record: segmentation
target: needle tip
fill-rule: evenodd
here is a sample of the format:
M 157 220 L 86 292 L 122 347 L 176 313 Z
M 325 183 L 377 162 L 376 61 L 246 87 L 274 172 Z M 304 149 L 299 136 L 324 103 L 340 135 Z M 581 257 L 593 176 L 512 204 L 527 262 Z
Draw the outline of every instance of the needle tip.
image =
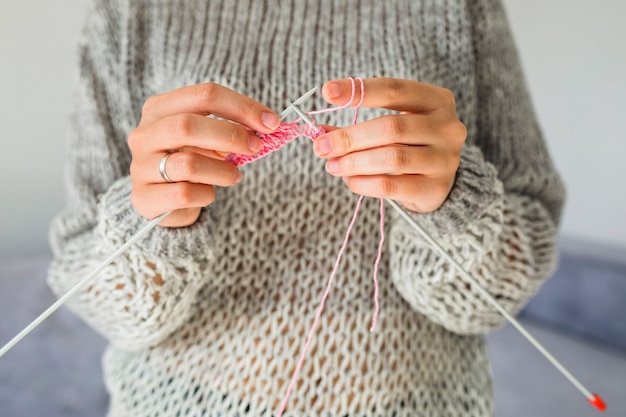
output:
M 589 398 L 588 399 L 589 402 L 597 409 L 602 412 L 604 412 L 607 408 L 605 403 L 601 397 L 597 394 L 594 393 L 593 397 Z

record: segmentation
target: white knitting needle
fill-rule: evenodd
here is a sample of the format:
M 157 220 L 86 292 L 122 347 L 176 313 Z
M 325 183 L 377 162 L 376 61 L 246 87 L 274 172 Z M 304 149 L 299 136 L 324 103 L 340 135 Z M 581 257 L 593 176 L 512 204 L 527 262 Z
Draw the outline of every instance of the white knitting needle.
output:
M 319 86 L 315 86 L 310 90 L 297 99 L 293 102 L 291 102 L 289 106 L 281 113 L 280 112 L 279 118 L 282 120 L 293 111 L 299 112 L 301 110 L 296 106 L 303 103 L 305 101 L 317 92 Z
M 95 268 L 92 272 L 73 287 L 27 326 L 5 345 L 0 350 L 0 358 L 6 353 L 40 324 L 58 309 L 89 282 L 93 279 L 105 268 L 122 254 L 131 246 L 155 227 L 173 211 L 170 211 L 159 216 L 151 221 L 133 236 L 110 256 Z M 293 102 L 300 104 L 312 96 L 318 90 L 318 85 Z M 292 112 L 293 108 L 289 105 L 279 116 L 281 121 Z
M 461 275 L 473 285 L 475 289 L 513 325 L 533 346 L 557 368 L 587 399 L 590 403 L 600 411 L 604 411 L 606 407 L 605 403 L 598 394 L 594 394 L 584 387 L 581 382 L 572 375 L 542 344 L 524 328 L 522 324 L 497 302 L 495 298 L 487 291 L 430 235 L 413 219 L 405 209 L 396 202 L 390 199 L 386 199 L 386 202 L 399 212 L 402 217 L 427 241 L 445 258 L 454 266 Z
M 390 199 L 384 199 L 390 205 L 434 248 L 457 269 L 460 274 L 471 283 L 480 294 L 491 304 L 546 358 L 583 394 L 592 405 L 600 411 L 606 410 L 606 406 L 600 395 L 592 393 L 587 389 L 535 338 L 524 328 L 524 326 L 502 307 L 493 296 L 480 285 L 475 278 L 464 269 L 442 246 L 415 221 L 403 207 L 396 202 Z M 315 127 L 316 123 L 310 118 L 294 103 L 290 103 L 290 107 L 310 126 Z
M 156 226 L 161 221 L 171 213 L 170 211 L 152 220 L 111 255 L 99 265 L 92 272 L 73 287 L 40 315 L 5 345 L 0 350 L 0 357 L 1 357 L 59 308 L 71 297 L 75 294 L 102 271 L 107 266 L 116 259 L 131 246 Z

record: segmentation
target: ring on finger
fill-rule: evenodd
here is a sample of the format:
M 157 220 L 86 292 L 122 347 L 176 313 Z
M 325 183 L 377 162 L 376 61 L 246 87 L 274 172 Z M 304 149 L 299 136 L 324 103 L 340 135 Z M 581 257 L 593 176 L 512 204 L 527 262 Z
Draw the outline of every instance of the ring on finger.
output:
M 159 163 L 159 173 L 163 180 L 169 183 L 173 183 L 176 182 L 172 180 L 168 175 L 166 169 L 166 165 L 169 158 L 173 153 L 166 153 L 161 159 Z

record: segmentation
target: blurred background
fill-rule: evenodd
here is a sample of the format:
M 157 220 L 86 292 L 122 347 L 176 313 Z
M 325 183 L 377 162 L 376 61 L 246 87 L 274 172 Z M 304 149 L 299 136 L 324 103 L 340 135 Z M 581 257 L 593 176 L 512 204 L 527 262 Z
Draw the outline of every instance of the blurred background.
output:
M 592 2 L 581 0 L 504 0 L 538 115 L 554 160 L 566 183 L 568 196 L 561 232 L 562 265 L 555 277 L 529 306 L 526 317 L 547 338 L 570 353 L 574 365 L 585 361 L 603 371 L 603 375 L 588 375 L 595 381 L 606 380 L 615 394 L 626 394 L 626 308 L 626 155 L 626 28 L 623 23 L 626 12 L 626 2 L 615 0 Z M 43 283 L 50 254 L 47 242 L 47 229 L 52 218 L 63 206 L 64 135 L 69 105 L 71 80 L 75 73 L 75 43 L 88 3 L 83 0 L 60 1 L 0 2 L 0 265 L 0 337 L 0 345 L 46 305 L 26 309 L 10 291 L 17 291 L 28 302 L 28 291 L 15 284 L 16 276 L 28 275 Z M 535 382 L 519 387 L 518 371 L 507 368 L 511 361 L 504 347 L 513 338 L 516 346 L 520 340 L 505 329 L 490 339 L 494 355 L 496 377 L 503 381 L 500 385 L 528 391 L 533 389 Z M 522 404 L 523 394 L 496 388 L 499 400 L 499 415 L 591 415 L 590 409 L 583 404 L 574 411 L 550 413 L 539 410 L 512 411 Z M 13 415 L 2 412 L 18 382 L 2 371 L 4 357 L 0 361 L 0 415 Z M 67 394 L 64 416 L 77 411 L 76 399 Z M 87 360 L 96 361 L 101 344 L 94 342 L 95 350 L 86 352 Z M 66 325 L 73 329 L 83 325 L 68 315 Z M 530 353 L 530 360 L 542 369 L 543 359 Z M 611 415 L 626 415 L 626 404 L 622 402 L 616 413 Z M 544 377 L 535 380 L 544 394 L 546 381 Z M 29 405 L 26 401 L 13 406 L 22 411 Z M 562 401 L 553 398 L 554 406 L 562 406 Z M 576 394 L 568 391 L 565 395 L 577 400 Z M 558 386 L 567 384 L 555 376 Z M 106 402 L 95 394 L 94 401 Z M 38 415 L 20 411 L 17 415 Z M 55 394 L 56 401 L 66 398 Z M 28 312 L 21 317 L 16 311 Z

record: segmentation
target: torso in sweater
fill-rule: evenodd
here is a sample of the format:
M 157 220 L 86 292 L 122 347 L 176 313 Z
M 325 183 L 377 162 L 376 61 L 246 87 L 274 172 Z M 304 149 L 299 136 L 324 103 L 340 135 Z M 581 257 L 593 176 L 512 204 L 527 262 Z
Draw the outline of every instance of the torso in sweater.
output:
M 104 358 L 105 378 L 111 394 L 111 415 L 271 416 L 283 395 L 323 292 L 357 199 L 339 180 L 325 173 L 323 161 L 314 156 L 309 139 L 301 139 L 243 168 L 244 180 L 234 187 L 218 190 L 216 201 L 204 211 L 195 229 L 157 232 L 169 240 L 158 262 L 149 248 L 130 251 L 126 259 L 104 273 L 109 287 L 88 289 L 74 306 L 113 340 Z M 334 78 L 389 76 L 443 85 L 456 93 L 458 114 L 468 127 L 468 145 L 449 204 L 424 221 L 440 229 L 446 245 L 515 311 L 534 290 L 553 264 L 550 250 L 556 212 L 549 213 L 538 204 L 527 217 L 547 226 L 526 236 L 526 205 L 507 199 L 497 173 L 509 161 L 491 147 L 492 135 L 480 135 L 477 109 L 476 40 L 464 1 L 333 1 L 329 0 L 259 1 L 107 1 L 98 11 L 118 18 L 102 17 L 99 28 L 117 27 L 106 45 L 117 50 L 117 77 L 108 97 L 118 98 L 114 124 L 123 133 L 135 126 L 144 100 L 150 95 L 197 83 L 218 82 L 279 110 L 313 86 Z M 396 218 L 387 218 L 388 237 L 379 271 L 381 310 L 376 332 L 368 332 L 374 308 L 372 275 L 379 237 L 378 201 L 369 199 L 362 208 L 315 337 L 286 411 L 288 416 L 485 416 L 491 414 L 492 398 L 489 365 L 480 333 L 500 324 L 497 314 Z M 68 285 L 74 250 L 93 248 L 94 253 L 106 252 L 108 236 L 123 236 L 120 220 L 136 217 L 123 198 L 129 193 L 129 180 L 120 176 L 101 199 L 97 234 L 76 236 L 76 249 L 71 249 L 68 220 L 61 215 L 55 230 L 61 253 L 51 271 L 51 286 L 58 289 Z M 129 292 L 100 309 L 92 307 L 106 288 Z M 341 126 L 351 123 L 350 110 L 320 118 L 320 122 Z M 129 160 L 122 134 L 106 144 Z M 135 325 L 149 330 L 144 342 L 131 342 Z M 503 256 L 501 246 L 524 252 L 519 258 Z M 157 274 L 145 283 L 142 275 L 124 277 L 127 272 Z M 142 312 L 127 322 L 117 318 L 134 311 Z M 545 257 L 529 255 L 533 241 Z M 319 108 L 325 105 L 319 97 L 304 105 Z M 372 118 L 385 111 L 362 111 L 362 118 Z M 507 261 L 520 260 L 510 270 Z M 150 336 L 166 328 L 167 335 Z M 498 282 L 500 271 L 508 278 Z

